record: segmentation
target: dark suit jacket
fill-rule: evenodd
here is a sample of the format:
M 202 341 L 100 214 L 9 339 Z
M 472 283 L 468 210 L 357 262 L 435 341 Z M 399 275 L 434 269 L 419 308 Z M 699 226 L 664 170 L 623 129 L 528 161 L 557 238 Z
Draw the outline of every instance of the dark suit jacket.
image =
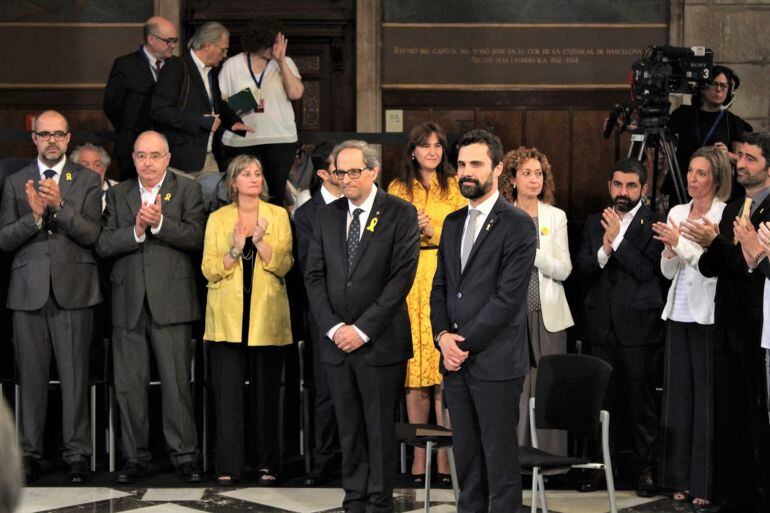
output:
M 301 206 L 295 211 L 293 219 L 295 224 L 297 249 L 297 261 L 301 272 L 304 276 L 308 252 L 313 235 L 314 226 L 316 222 L 319 209 L 326 205 L 320 190 L 312 196 L 312 198 Z
M 635 346 L 659 343 L 662 324 L 660 317 L 664 302 L 659 276 L 662 243 L 653 238 L 652 225 L 661 218 L 643 204 L 630 224 L 618 249 L 614 251 L 603 269 L 598 265 L 597 254 L 602 244 L 604 230 L 601 225 L 601 214 L 592 215 L 587 219 L 583 232 L 580 249 L 575 262 L 576 268 L 584 283 L 586 293 L 585 304 L 587 331 L 591 344 L 604 345 L 612 328 L 620 345 Z
M 715 325 L 723 329 L 729 345 L 737 352 L 757 351 L 761 337 L 763 313 L 762 308 L 765 277 L 770 275 L 770 265 L 765 257 L 758 270 L 750 273 L 742 253 L 741 246 L 733 243 L 734 235 L 733 222 L 742 209 L 744 197 L 726 204 L 719 227 L 721 233 L 706 250 L 699 260 L 699 270 L 706 277 L 718 277 L 715 299 Z M 750 219 L 755 228 L 761 223 L 770 221 L 770 196 L 755 211 Z
M 105 90 L 103 109 L 117 133 L 115 153 L 120 158 L 130 158 L 135 140 L 140 133 L 153 128 L 150 113 L 150 102 L 155 86 L 155 81 L 149 66 L 149 62 L 142 48 L 137 51 L 118 58 L 114 61 Z
M 357 351 L 364 353 L 366 362 L 371 365 L 388 365 L 408 360 L 412 355 L 411 329 L 405 300 L 415 277 L 419 253 L 419 232 L 416 209 L 410 204 L 379 189 L 366 227 L 362 225 L 362 236 L 352 271 L 348 275 L 346 255 L 346 226 L 349 200 L 342 198 L 318 210 L 318 218 L 305 265 L 305 281 L 312 313 L 322 332 L 326 333 L 338 323 L 354 324 L 371 339 Z M 332 341 L 325 339 L 321 344 L 321 357 L 323 362 L 337 365 L 347 357 Z M 374 231 L 366 229 L 374 218 L 378 219 Z
M 0 250 L 14 253 L 10 274 L 7 307 L 12 310 L 34 311 L 42 308 L 51 293 L 62 308 L 73 309 L 93 306 L 101 301 L 96 260 L 91 250 L 99 235 L 101 212 L 101 183 L 99 175 L 68 160 L 63 169 L 59 184 L 64 205 L 55 216 L 51 214 L 41 230 L 35 224 L 25 191 L 25 183 L 32 179 L 37 187 L 40 177 L 37 160 L 5 180 L 0 207 Z
M 222 125 L 214 137 L 215 148 L 220 142 L 222 132 L 241 120 L 223 99 L 222 101 L 215 69 L 212 84 L 213 106 L 210 101 L 202 78 L 188 50 L 181 58 L 172 58 L 167 60 L 162 69 L 151 102 L 151 115 L 156 128 L 165 134 L 170 145 L 171 157 L 170 166 L 185 171 L 198 171 L 204 166 L 209 134 L 215 118 L 210 115 L 212 111 L 220 115 Z
M 464 271 L 460 271 L 461 244 L 468 207 L 463 208 L 448 215 L 445 219 L 438 251 L 438 263 L 430 299 L 431 321 L 434 336 L 445 330 L 462 335 L 466 340 L 458 345 L 471 353 L 464 366 L 476 379 L 492 381 L 513 379 L 527 375 L 530 367 L 526 295 L 535 257 L 537 240 L 534 222 L 525 212 L 509 204 L 501 195 L 492 209 L 475 241 Z M 442 358 L 440 371 L 445 372 Z
M 204 210 L 200 186 L 193 180 L 167 172 L 160 190 L 163 218 L 160 232 L 154 236 L 148 228 L 144 243 L 137 243 L 134 234 L 135 217 L 141 206 L 141 197 L 137 180 L 127 180 L 111 188 L 108 193 L 107 207 L 103 219 L 103 228 L 96 247 L 99 256 L 114 260 L 111 274 L 113 326 L 130 329 L 136 325 L 146 296 L 153 319 L 161 325 L 189 322 L 199 319 L 201 315 L 196 288 L 196 272 L 189 253 L 200 251 L 203 245 L 204 223 Z

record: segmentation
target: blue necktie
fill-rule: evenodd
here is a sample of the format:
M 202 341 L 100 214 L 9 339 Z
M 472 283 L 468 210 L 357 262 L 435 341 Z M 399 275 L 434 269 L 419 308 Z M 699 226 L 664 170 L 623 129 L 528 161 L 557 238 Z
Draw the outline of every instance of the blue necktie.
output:
M 363 211 L 362 209 L 358 208 L 353 211 L 353 218 L 349 227 L 347 241 L 347 249 L 348 273 L 350 273 L 356 254 L 359 245 L 360 231 L 360 221 L 359 216 Z

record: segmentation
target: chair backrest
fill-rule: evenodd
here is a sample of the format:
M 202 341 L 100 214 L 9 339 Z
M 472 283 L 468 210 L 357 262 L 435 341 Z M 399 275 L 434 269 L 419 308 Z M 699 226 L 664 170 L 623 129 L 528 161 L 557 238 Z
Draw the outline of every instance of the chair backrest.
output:
M 539 362 L 535 395 L 535 426 L 540 429 L 563 429 L 579 434 L 595 435 L 598 431 L 600 415 L 612 367 L 604 361 L 591 356 L 575 354 L 551 355 L 542 357 Z

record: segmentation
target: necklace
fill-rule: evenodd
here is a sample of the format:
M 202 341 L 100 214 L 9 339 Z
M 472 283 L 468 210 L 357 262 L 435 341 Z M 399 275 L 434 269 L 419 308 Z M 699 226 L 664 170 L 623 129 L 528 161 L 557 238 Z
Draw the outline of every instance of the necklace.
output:
M 251 278 L 248 282 L 244 281 L 244 291 L 247 295 L 251 293 L 254 276 L 255 262 L 256 251 L 254 246 L 251 244 L 244 248 L 244 251 L 241 256 L 244 267 L 247 265 L 250 267 L 251 273 Z

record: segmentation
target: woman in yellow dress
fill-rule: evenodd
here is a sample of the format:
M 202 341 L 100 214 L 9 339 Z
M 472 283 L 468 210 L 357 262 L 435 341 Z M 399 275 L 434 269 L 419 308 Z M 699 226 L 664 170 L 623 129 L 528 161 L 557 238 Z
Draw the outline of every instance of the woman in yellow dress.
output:
M 438 124 L 427 122 L 416 126 L 411 130 L 406 146 L 401 176 L 390 183 L 388 192 L 412 203 L 417 208 L 421 237 L 420 255 L 416 277 L 412 288 L 406 299 L 410 318 L 414 356 L 408 363 L 406 402 L 409 423 L 427 423 L 430 415 L 432 393 L 438 423 L 442 423 L 439 363 L 440 353 L 435 349 L 431 328 L 429 302 L 433 279 L 437 266 L 437 250 L 445 217 L 450 213 L 466 205 L 467 201 L 461 194 L 453 170 L 447 159 L 445 132 Z M 425 472 L 425 454 L 423 449 L 415 448 L 411 472 L 416 483 L 420 483 Z M 443 450 L 438 455 L 439 480 L 444 483 L 450 482 L 447 456 Z

